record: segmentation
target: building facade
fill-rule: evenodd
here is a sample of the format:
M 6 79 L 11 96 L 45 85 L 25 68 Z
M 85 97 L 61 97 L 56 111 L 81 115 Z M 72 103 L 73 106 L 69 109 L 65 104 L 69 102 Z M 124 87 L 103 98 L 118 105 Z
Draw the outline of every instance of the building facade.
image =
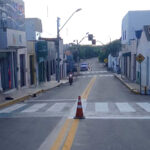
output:
M 143 29 L 141 37 L 139 41 L 139 44 L 137 50 L 137 55 L 140 54 L 142 54 L 145 58 L 143 62 L 141 63 L 141 83 L 143 87 L 148 87 L 146 88 L 150 89 L 150 25 L 146 25 L 148 26 L 144 26 Z M 137 61 L 137 66 L 136 64 L 137 70 L 137 82 L 139 82 L 140 80 L 140 65 Z
M 24 6 L 24 2 L 21 0 L 1 0 L 0 3 L 0 35 L 1 33 L 0 40 L 0 70 L 2 84 L 1 82 L 1 88 L 3 91 L 8 90 L 15 88 L 18 88 L 23 87 L 27 85 L 27 74 L 26 57 L 27 52 L 26 45 L 25 24 Z
M 25 23 L 26 35 L 27 41 L 34 41 L 38 40 L 41 35 L 42 31 L 42 23 L 40 19 L 36 18 L 27 18 L 25 19 Z
M 136 61 L 137 49 L 139 41 L 142 31 L 143 26 L 149 24 L 150 24 L 150 19 L 149 21 L 150 15 L 150 11 L 129 11 L 125 16 L 122 21 L 122 36 L 121 40 L 122 48 L 121 54 L 122 52 L 121 61 L 121 70 L 122 74 L 126 76 L 129 79 L 133 81 L 136 81 Z

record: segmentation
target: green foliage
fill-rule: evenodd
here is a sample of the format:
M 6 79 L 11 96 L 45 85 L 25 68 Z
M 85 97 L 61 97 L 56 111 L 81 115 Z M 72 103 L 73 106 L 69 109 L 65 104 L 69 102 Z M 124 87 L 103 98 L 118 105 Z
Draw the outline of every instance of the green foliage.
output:
M 101 46 L 84 45 L 79 45 L 77 48 L 77 45 L 75 45 L 69 49 L 72 51 L 74 61 L 77 62 L 77 60 L 78 54 L 80 59 L 86 59 L 94 57 L 98 57 L 98 58 L 100 62 L 104 62 L 104 59 L 109 57 L 107 56 L 110 54 L 112 54 L 114 56 L 118 55 L 118 54 L 121 49 L 121 44 L 120 39 L 118 40 L 112 41 L 111 43 Z
M 112 41 L 112 42 L 104 46 L 103 46 L 101 51 L 99 51 L 99 56 L 98 57 L 100 62 L 104 62 L 104 59 L 109 57 L 107 56 L 110 54 L 113 56 L 118 56 L 119 52 L 121 49 L 121 43 L 120 39 L 118 40 Z
M 97 48 L 92 46 L 86 45 L 84 46 L 80 46 L 79 49 L 79 55 L 81 59 L 86 59 L 94 57 L 97 57 L 98 56 L 98 52 Z

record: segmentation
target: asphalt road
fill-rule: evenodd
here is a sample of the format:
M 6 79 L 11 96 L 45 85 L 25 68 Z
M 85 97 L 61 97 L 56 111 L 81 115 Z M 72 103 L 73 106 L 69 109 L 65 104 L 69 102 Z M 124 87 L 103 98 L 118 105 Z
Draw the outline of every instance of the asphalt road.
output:
M 113 75 L 113 73 L 107 71 L 103 66 L 104 65 L 98 63 L 97 59 L 84 60 L 91 65 L 91 70 L 86 72 L 81 72 L 81 75 L 74 79 L 74 82 L 72 86 L 68 84 L 55 88 L 47 92 L 41 94 L 22 103 L 16 104 L 4 109 L 0 109 L 0 150 L 6 150 L 10 149 L 17 150 L 51 150 L 53 145 L 57 146 L 59 140 L 58 136 L 62 128 L 68 119 L 73 118 L 75 115 L 77 99 L 79 95 L 86 95 L 87 99 L 83 100 L 83 111 L 86 118 L 87 119 L 79 120 L 79 124 L 74 126 L 78 129 L 73 132 L 69 131 L 69 126 L 65 128 L 68 130 L 64 134 L 60 149 L 63 149 L 66 138 L 68 136 L 68 132 L 75 135 L 72 139 L 73 143 L 69 142 L 70 146 L 72 150 L 112 150 L 149 150 L 150 144 L 150 137 L 149 133 L 150 129 L 150 109 L 149 96 L 142 96 L 133 94 L 117 79 Z M 92 79 L 95 79 L 93 84 L 89 85 Z M 87 91 L 84 90 L 88 87 L 90 87 Z M 72 124 L 70 127 L 75 128 Z

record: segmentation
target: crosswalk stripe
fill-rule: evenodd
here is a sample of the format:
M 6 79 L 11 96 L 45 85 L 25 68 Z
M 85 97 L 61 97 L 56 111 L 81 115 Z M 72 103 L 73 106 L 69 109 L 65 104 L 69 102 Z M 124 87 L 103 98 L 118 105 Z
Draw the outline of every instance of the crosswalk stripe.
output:
M 55 104 L 50 107 L 50 108 L 45 111 L 48 112 L 60 112 L 62 109 L 63 111 L 63 109 L 66 105 L 68 103 L 55 103 Z
M 114 103 L 108 102 L 102 102 L 88 103 L 87 101 L 83 101 L 82 99 L 82 107 L 86 117 L 86 115 L 87 114 L 88 115 L 92 113 L 98 115 L 98 112 L 102 112 L 100 114 L 106 113 L 113 114 L 115 113 L 116 115 L 116 109 L 119 114 L 119 112 L 124 113 L 141 112 L 141 108 L 142 110 L 148 113 L 150 112 L 150 103 L 146 102 L 131 103 L 129 102 L 118 102 Z M 69 110 L 71 110 L 69 114 L 67 115 L 74 117 L 76 112 L 77 106 L 77 102 L 73 103 L 62 102 L 60 102 L 54 103 L 50 107 L 49 103 L 45 103 L 29 104 L 28 103 L 24 104 L 21 103 L 17 104 L 11 106 L 0 110 L 0 114 L 5 113 L 13 113 L 13 111 L 16 111 L 22 113 L 30 113 L 37 112 L 37 111 L 42 113 L 47 112 L 54 112 L 58 113 L 59 112 L 63 113 L 66 110 L 69 112 Z M 63 108 L 67 108 L 65 109 Z M 19 109 L 20 108 L 22 109 Z M 41 109 L 42 108 L 44 109 Z
M 132 107 L 130 107 L 132 106 L 127 103 L 116 103 L 117 106 L 120 112 L 135 112 L 136 110 Z
M 82 102 L 83 111 L 85 112 L 86 110 L 87 103 L 86 102 Z
M 82 74 L 88 74 L 101 73 L 107 73 L 109 71 L 89 71 L 87 72 L 79 72 Z
M 16 110 L 26 105 L 27 104 L 16 104 L 9 107 L 1 110 L 0 109 L 0 113 L 11 113 L 11 112 Z
M 137 105 L 138 105 L 145 110 L 145 111 L 150 112 L 150 104 L 148 103 L 137 103 Z
M 48 104 L 47 103 L 44 103 L 40 104 L 35 104 L 28 108 L 20 112 L 24 113 L 35 112 L 44 107 Z
M 77 78 L 84 78 L 97 77 L 113 77 L 115 75 L 111 74 L 107 74 L 103 75 L 90 75 L 84 76 L 86 75 L 82 76 L 78 76 Z
M 96 112 L 109 112 L 108 103 L 95 103 L 95 108 Z

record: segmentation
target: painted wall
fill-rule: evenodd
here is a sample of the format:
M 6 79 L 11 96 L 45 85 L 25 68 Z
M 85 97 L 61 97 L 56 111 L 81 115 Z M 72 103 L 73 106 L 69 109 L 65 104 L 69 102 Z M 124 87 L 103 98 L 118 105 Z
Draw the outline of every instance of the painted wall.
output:
M 145 57 L 145 59 L 141 64 L 141 71 L 142 69 L 141 74 L 142 82 L 142 86 L 148 86 L 150 89 L 150 74 L 148 76 L 148 71 L 149 69 L 149 74 L 150 72 L 150 41 L 147 40 L 146 36 L 144 31 L 143 30 L 141 38 L 139 42 L 138 50 L 137 55 L 140 53 Z M 140 71 L 140 67 L 138 62 L 137 65 L 137 75 Z M 149 63 L 148 61 L 149 58 Z
M 135 35 L 135 31 L 138 30 L 142 30 L 143 26 L 145 25 L 149 25 L 150 23 L 150 11 L 129 11 L 125 16 L 122 21 L 122 41 L 121 39 L 122 44 L 129 44 L 129 41 L 132 39 L 136 39 Z
M 40 19 L 36 18 L 26 18 L 25 21 L 26 37 L 28 41 L 34 40 L 38 40 L 41 34 L 42 30 L 42 23 Z

